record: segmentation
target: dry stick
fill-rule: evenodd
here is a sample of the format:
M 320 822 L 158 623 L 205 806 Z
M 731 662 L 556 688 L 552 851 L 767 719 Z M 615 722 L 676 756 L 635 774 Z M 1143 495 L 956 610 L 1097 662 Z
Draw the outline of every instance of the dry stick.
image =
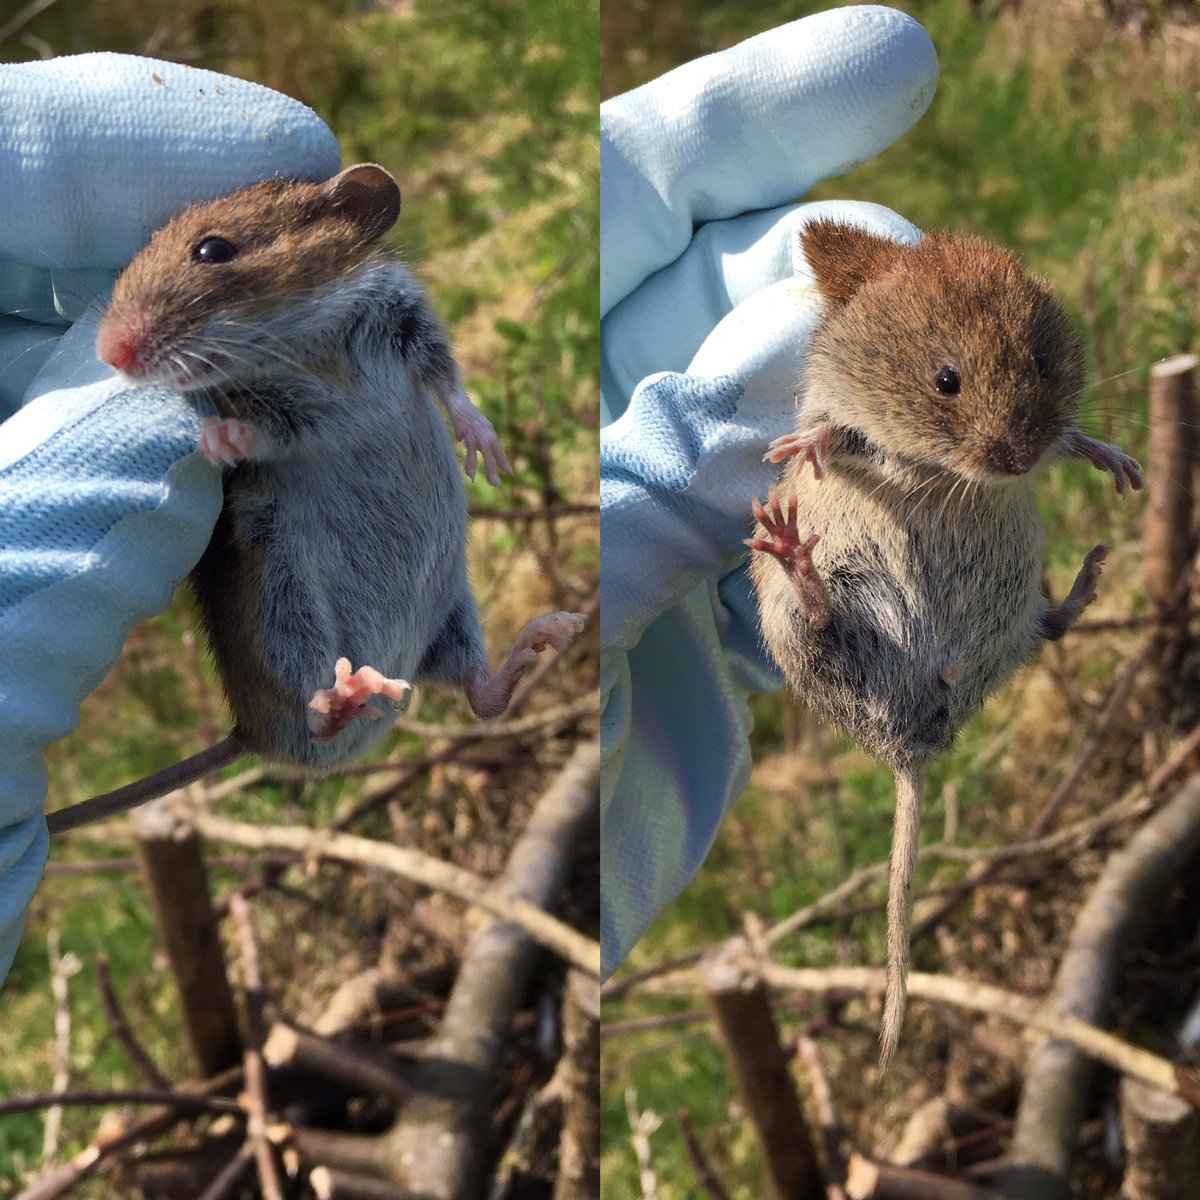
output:
M 241 1061 L 242 1049 L 232 991 L 230 986 L 200 838 L 178 811 L 178 805 L 168 796 L 137 811 L 132 820 L 157 927 L 178 990 L 182 1020 L 193 1056 L 203 1076 L 210 1076 Z
M 1193 355 L 1181 355 L 1155 365 L 1150 372 L 1149 401 L 1149 456 L 1152 474 L 1145 513 L 1142 557 L 1147 589 L 1160 622 L 1155 644 L 1158 680 L 1156 701 L 1159 719 L 1167 720 L 1179 691 L 1178 671 L 1188 649 L 1187 619 L 1170 621 L 1167 614 L 1176 604 L 1181 579 L 1187 577 L 1196 546 L 1193 512 L 1192 477 L 1197 460 L 1195 388 L 1193 378 L 1199 360 Z
M 186 1093 L 168 1087 L 161 1089 L 76 1089 L 24 1095 L 0 1100 L 0 1117 L 57 1106 L 83 1107 L 150 1104 L 171 1106 L 187 1113 L 215 1112 L 242 1115 L 245 1111 L 238 1102 L 228 1098 Z
M 504 894 L 497 886 L 460 867 L 439 860 L 412 849 L 350 835 L 295 827 L 249 826 L 198 813 L 194 819 L 197 830 L 208 839 L 259 849 L 270 848 L 294 850 L 317 859 L 332 859 L 387 871 L 434 890 L 453 895 L 521 928 L 530 937 L 597 978 L 599 974 L 599 945 L 523 898 Z
M 115 1134 L 97 1136 L 85 1149 L 74 1155 L 70 1161 L 46 1174 L 12 1200 L 56 1200 L 71 1190 L 78 1182 L 94 1173 L 104 1159 L 138 1143 L 156 1138 L 190 1114 L 178 1104 L 194 1096 L 214 1096 L 237 1084 L 243 1074 L 239 1065 L 200 1085 L 183 1085 L 172 1097 L 170 1108 L 147 1116 Z
M 132 1031 L 116 993 L 107 958 L 100 954 L 94 961 L 101 1000 L 111 1032 L 123 1049 L 138 1075 L 149 1087 L 163 1091 L 170 1090 L 171 1085 L 138 1041 Z
M 690 1115 L 685 1108 L 679 1107 L 676 1111 L 675 1115 L 686 1153 L 700 1187 L 714 1200 L 730 1200 L 730 1196 L 705 1155 L 692 1125 Z
M 638 1167 L 642 1200 L 657 1200 L 657 1179 L 654 1173 L 649 1139 L 661 1126 L 661 1118 L 649 1110 L 639 1112 L 635 1089 L 627 1088 L 625 1094 L 626 1111 L 631 1133 L 631 1141 Z
M 247 1105 L 247 1140 L 253 1151 L 264 1200 L 283 1200 L 283 1188 L 273 1150 L 267 1136 L 268 1104 L 266 1090 L 266 1071 L 262 1055 L 264 995 L 262 975 L 256 936 L 245 898 L 235 894 L 230 901 L 230 912 L 237 929 L 245 980 L 246 1037 L 243 1059 Z
M 979 982 L 917 972 L 910 977 L 909 996 L 1001 1017 L 1067 1042 L 1119 1072 L 1200 1104 L 1200 1075 L 1120 1039 L 1081 1020 L 1053 1012 L 1040 1001 Z M 882 993 L 886 975 L 882 969 L 845 967 L 824 969 L 786 968 L 769 961 L 757 964 L 761 977 L 771 988 L 821 995 Z M 658 981 L 658 991 L 691 993 L 705 984 L 697 970 L 685 969 Z
M 823 1133 L 826 1162 L 826 1200 L 846 1200 L 845 1183 L 847 1169 L 842 1149 L 845 1132 L 834 1107 L 833 1094 L 817 1043 L 810 1037 L 801 1035 L 796 1041 L 797 1057 L 804 1065 L 808 1077 L 810 1097 Z
M 402 733 L 428 738 L 451 738 L 464 741 L 516 737 L 558 729 L 598 712 L 598 703 L 595 695 L 586 695 L 574 701 L 527 717 L 508 720 L 482 721 L 475 724 L 459 726 L 441 726 L 417 721 L 402 716 L 393 721 L 393 728 Z
M 1200 848 L 1200 771 L 1107 863 L 1078 916 L 1045 1008 L 1059 1018 L 1072 1018 L 1096 1024 L 1104 1019 L 1124 961 L 1130 951 L 1140 945 L 1177 873 Z M 1093 1071 L 1091 1062 L 1074 1048 L 1046 1040 L 1029 1055 L 1010 1153 L 1012 1168 L 1003 1175 L 1006 1187 L 1024 1200 L 1053 1200 L 1066 1194 L 1071 1159 L 1088 1099 Z M 1180 1089 L 1146 1077 L 1145 1081 L 1177 1095 Z
M 384 1097 L 399 1106 L 411 1096 L 411 1088 L 401 1072 L 399 1063 L 376 1051 L 367 1051 L 351 1045 L 338 1043 L 283 1024 L 276 1024 L 263 1044 L 262 1053 L 266 1063 L 275 1068 L 293 1065 L 332 1081 L 341 1083 L 357 1093 Z
M 52 1087 L 55 1093 L 66 1093 L 70 1076 L 70 1050 L 71 1016 L 69 1000 L 68 980 L 79 968 L 79 961 L 73 954 L 63 957 L 60 951 L 60 937 L 57 929 L 52 929 L 47 940 L 51 967 L 51 986 L 55 1008 L 54 1031 L 54 1071 Z M 42 1157 L 43 1164 L 47 1164 L 57 1156 L 61 1137 L 62 1109 L 59 1104 L 51 1104 L 45 1115 Z
M 480 1194 L 488 1153 L 492 1101 L 512 1022 L 525 996 L 538 961 L 538 947 L 522 927 L 492 919 L 475 932 L 464 951 L 460 971 L 445 1007 L 442 1022 L 422 1061 L 428 1086 L 414 1096 L 385 1140 L 393 1176 L 429 1200 L 460 1200 Z M 546 909 L 555 903 L 574 868 L 581 844 L 592 835 L 598 821 L 600 757 L 598 740 L 580 746 L 536 804 L 527 826 L 514 846 L 498 885 L 505 894 Z
M 959 1179 L 884 1163 L 875 1162 L 855 1154 L 850 1160 L 847 1178 L 847 1193 L 854 1200 L 1005 1200 L 1001 1193 Z
M 423 1200 L 413 1193 L 390 1182 L 325 1166 L 318 1166 L 309 1173 L 309 1181 L 317 1200 Z
M 1181 1182 L 1200 1180 L 1200 1112 L 1181 1100 L 1150 1088 L 1136 1081 L 1123 1078 L 1120 1088 L 1120 1121 L 1125 1162 L 1121 1195 L 1129 1200 L 1177 1200 Z
M 43 12 L 50 8 L 58 0 L 33 0 L 17 13 L 10 20 L 0 27 L 0 44 L 12 38 L 26 25 Z
M 790 1075 L 788 1058 L 780 1042 L 766 988 L 758 970 L 758 962 L 745 938 L 732 938 L 703 959 L 696 971 L 714 1012 L 719 1041 L 760 1148 L 771 1195 L 778 1200 L 814 1195 L 824 1186 L 821 1173 L 806 1122 Z
M 248 1145 L 243 1145 L 214 1178 L 201 1195 L 198 1200 L 226 1200 L 235 1194 L 244 1177 L 254 1164 L 253 1153 Z
M 559 1165 L 553 1200 L 594 1200 L 600 1192 L 600 1121 L 599 1092 L 600 1052 L 599 1029 L 600 1001 L 598 980 L 573 970 L 567 977 L 562 1006 L 562 1056 L 555 1073 L 556 1091 L 561 1095 L 563 1112 L 559 1151 Z

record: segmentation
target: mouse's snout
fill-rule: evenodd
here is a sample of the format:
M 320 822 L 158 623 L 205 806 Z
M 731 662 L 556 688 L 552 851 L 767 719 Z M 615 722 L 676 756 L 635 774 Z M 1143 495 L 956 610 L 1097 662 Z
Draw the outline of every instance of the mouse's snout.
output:
M 1019 446 L 1012 441 L 996 438 L 985 438 L 980 448 L 982 464 L 989 474 L 1017 476 L 1024 474 L 1037 462 L 1038 454 L 1032 453 L 1028 445 Z

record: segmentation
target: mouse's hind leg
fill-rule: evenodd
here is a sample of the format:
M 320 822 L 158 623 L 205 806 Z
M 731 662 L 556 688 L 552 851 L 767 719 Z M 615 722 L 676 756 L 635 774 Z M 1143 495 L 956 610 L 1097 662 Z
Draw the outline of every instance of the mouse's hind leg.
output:
M 475 715 L 485 719 L 497 717 L 505 711 L 517 684 L 526 671 L 548 646 L 562 651 L 584 627 L 587 619 L 580 613 L 558 612 L 532 619 L 519 636 L 503 665 L 493 675 L 486 669 L 474 668 L 464 679 L 464 689 Z
M 331 688 L 317 690 L 309 702 L 307 717 L 308 728 L 313 740 L 324 741 L 335 736 L 356 719 L 363 718 L 374 721 L 384 715 L 380 710 L 369 705 L 368 701 L 375 696 L 383 696 L 398 703 L 403 702 L 411 692 L 411 686 L 407 681 L 390 679 L 374 668 L 365 665 L 352 673 L 350 659 L 340 658 L 335 665 L 335 685 Z

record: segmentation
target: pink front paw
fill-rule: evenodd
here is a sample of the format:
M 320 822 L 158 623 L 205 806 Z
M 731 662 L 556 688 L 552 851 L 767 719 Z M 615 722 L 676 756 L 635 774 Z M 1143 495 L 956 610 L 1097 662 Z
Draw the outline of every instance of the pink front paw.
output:
M 366 703 L 374 696 L 381 695 L 398 703 L 403 702 L 411 692 L 411 685 L 407 681 L 390 679 L 374 668 L 365 666 L 352 673 L 350 660 L 342 658 L 335 664 L 335 684 L 331 689 L 317 689 L 309 703 L 307 722 L 313 740 L 327 740 L 335 736 L 354 720 L 361 717 L 374 721 L 379 719 L 384 713 Z
M 798 498 L 793 494 L 787 502 L 786 513 L 781 505 L 776 487 L 772 486 L 768 494 L 768 504 L 765 508 L 756 497 L 752 499 L 753 513 L 768 534 L 767 538 L 748 538 L 744 543 L 752 549 L 772 555 L 789 571 L 808 576 L 812 571 L 811 552 L 820 539 L 819 534 L 802 541 L 798 531 Z
M 784 435 L 771 442 L 763 461 L 778 463 L 790 458 L 799 458 L 798 471 L 806 462 L 812 464 L 814 479 L 821 480 L 824 475 L 824 458 L 828 451 L 832 437 L 832 426 L 823 423 L 813 428 Z
M 1097 586 L 1108 551 L 1107 545 L 1102 543 L 1093 548 L 1086 556 L 1071 591 L 1081 602 L 1081 608 L 1091 604 L 1097 597 Z
M 512 469 L 490 421 L 481 413 L 468 404 L 467 408 L 456 411 L 452 417 L 454 432 L 457 440 L 463 442 L 467 450 L 465 473 L 469 479 L 475 480 L 477 456 L 482 456 L 485 476 L 493 486 L 500 486 L 500 472 L 511 473 Z
M 1119 495 L 1126 496 L 1129 490 L 1140 491 L 1144 488 L 1144 481 L 1139 464 L 1117 447 L 1099 441 L 1074 430 L 1065 435 L 1065 446 L 1070 453 L 1085 459 L 1098 469 L 1110 472 L 1114 476 L 1116 489 Z
M 250 456 L 258 442 L 258 433 L 254 427 L 237 419 L 207 418 L 202 422 L 199 449 L 207 460 L 217 466 L 226 465 L 232 466 Z

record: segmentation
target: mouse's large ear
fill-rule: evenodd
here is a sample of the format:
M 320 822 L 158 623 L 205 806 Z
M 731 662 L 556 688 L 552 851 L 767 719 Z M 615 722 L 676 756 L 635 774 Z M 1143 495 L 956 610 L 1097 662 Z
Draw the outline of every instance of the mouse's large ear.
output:
M 399 216 L 401 201 L 399 186 L 389 172 L 376 164 L 359 164 L 345 169 L 324 185 L 325 195 L 333 210 L 347 216 L 359 226 L 365 239 L 374 241 L 394 225 Z
M 868 281 L 879 276 L 889 269 L 906 249 L 904 245 L 866 232 L 856 227 L 824 219 L 809 222 L 800 232 L 801 248 L 815 276 L 818 287 L 825 298 L 834 305 L 844 305 Z

